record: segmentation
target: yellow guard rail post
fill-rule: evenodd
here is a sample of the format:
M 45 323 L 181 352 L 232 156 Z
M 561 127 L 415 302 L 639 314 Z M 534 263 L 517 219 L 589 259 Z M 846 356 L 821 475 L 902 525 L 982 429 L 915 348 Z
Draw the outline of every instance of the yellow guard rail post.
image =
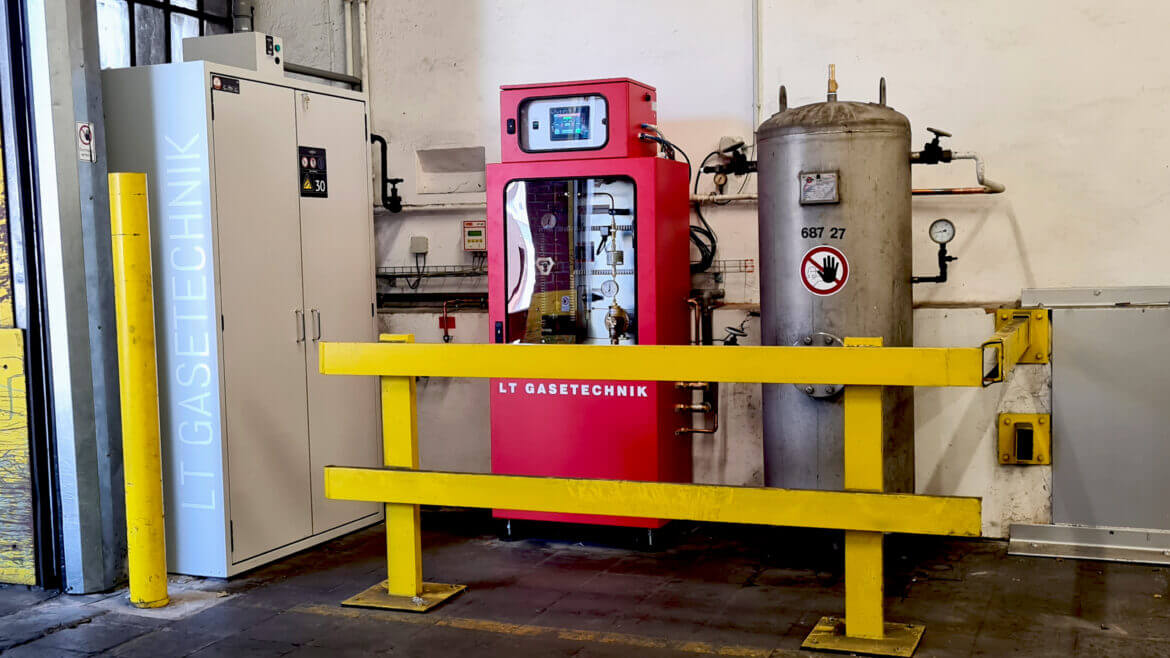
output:
M 161 467 L 152 270 L 146 182 L 146 175 L 139 173 L 111 173 L 109 177 L 110 207 L 119 368 L 130 600 L 137 608 L 163 607 L 168 603 Z
M 925 627 L 885 623 L 883 609 L 883 532 L 978 537 L 981 531 L 980 499 L 883 493 L 881 386 L 981 386 L 1001 379 L 1024 357 L 1047 356 L 1047 313 L 1014 311 L 996 316 L 1002 331 L 979 348 L 884 348 L 879 339 L 847 339 L 845 348 L 740 346 L 729 350 L 690 346 L 421 345 L 408 336 L 382 337 L 383 343 L 320 343 L 321 371 L 326 374 L 379 376 L 382 380 L 383 421 L 387 468 L 327 467 L 324 472 L 327 498 L 379 502 L 387 504 L 388 580 L 344 602 L 350 605 L 424 611 L 464 589 L 460 586 L 422 583 L 417 505 L 495 508 L 836 529 L 845 530 L 846 618 L 823 617 L 804 643 L 807 648 L 896 656 L 912 656 Z M 845 384 L 845 492 L 748 487 L 418 471 L 414 376 L 749 382 L 811 384 L 829 381 Z M 1023 314 L 1024 330 L 1012 325 Z M 994 373 L 983 369 L 994 361 Z
M 387 549 L 387 580 L 346 601 L 346 605 L 424 612 L 464 590 L 465 586 L 423 582 L 421 563 L 421 530 L 418 504 L 385 502 L 385 518 Z M 380 380 L 382 417 L 383 460 L 386 467 L 415 470 L 419 467 L 416 382 L 414 376 L 381 376 Z M 379 340 L 388 343 L 414 343 L 413 335 L 381 334 Z

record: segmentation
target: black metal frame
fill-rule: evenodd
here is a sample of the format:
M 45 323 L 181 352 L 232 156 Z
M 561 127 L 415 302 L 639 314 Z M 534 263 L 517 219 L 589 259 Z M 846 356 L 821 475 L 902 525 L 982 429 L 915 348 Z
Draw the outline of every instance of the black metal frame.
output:
M 57 475 L 55 461 L 56 447 L 52 414 L 52 391 L 49 386 L 51 361 L 48 344 L 43 283 L 44 279 L 40 211 L 37 199 L 36 150 L 32 135 L 31 87 L 27 43 L 28 31 L 24 3 L 10 2 L 0 9 L 0 97 L 2 101 L 5 173 L 10 226 L 19 222 L 22 228 L 27 310 L 26 347 L 26 382 L 38 585 L 45 588 L 59 587 L 63 569 Z
M 166 0 L 127 0 L 130 66 L 137 66 L 137 55 L 135 11 L 135 5 L 141 5 L 162 10 L 164 26 L 164 45 L 165 61 L 169 63 L 171 59 L 171 15 L 175 13 L 192 17 L 197 19 L 199 23 L 199 36 L 204 36 L 205 22 L 217 23 L 227 27 L 230 33 L 233 19 L 231 1 L 227 3 L 227 15 L 219 16 L 206 11 L 204 7 L 205 0 L 197 0 L 195 9 L 174 5 Z

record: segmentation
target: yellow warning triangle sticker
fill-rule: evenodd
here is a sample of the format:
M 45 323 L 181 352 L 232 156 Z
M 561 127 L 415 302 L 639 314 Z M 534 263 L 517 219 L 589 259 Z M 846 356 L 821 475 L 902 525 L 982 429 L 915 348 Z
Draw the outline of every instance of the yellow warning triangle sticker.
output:
M 309 179 L 306 179 L 303 185 L 303 189 L 306 190 L 311 190 L 311 187 Z

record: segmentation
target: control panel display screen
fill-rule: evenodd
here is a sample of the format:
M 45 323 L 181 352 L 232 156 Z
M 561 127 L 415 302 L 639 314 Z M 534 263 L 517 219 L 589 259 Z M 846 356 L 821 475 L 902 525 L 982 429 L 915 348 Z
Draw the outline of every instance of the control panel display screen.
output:
M 551 107 L 549 113 L 550 139 L 554 141 L 588 140 L 590 136 L 590 107 L 587 105 Z
M 579 150 L 600 149 L 609 142 L 608 103 L 600 93 L 574 96 L 541 97 L 526 99 L 519 104 L 516 122 L 516 130 L 519 146 L 526 152 L 565 152 Z

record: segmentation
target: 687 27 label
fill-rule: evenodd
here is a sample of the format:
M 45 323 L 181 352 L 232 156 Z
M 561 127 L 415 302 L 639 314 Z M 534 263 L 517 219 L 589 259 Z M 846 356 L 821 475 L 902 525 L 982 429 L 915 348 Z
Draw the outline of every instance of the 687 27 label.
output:
M 810 239 L 820 239 L 826 237 L 830 239 L 843 239 L 846 232 L 846 227 L 801 227 L 801 238 Z

